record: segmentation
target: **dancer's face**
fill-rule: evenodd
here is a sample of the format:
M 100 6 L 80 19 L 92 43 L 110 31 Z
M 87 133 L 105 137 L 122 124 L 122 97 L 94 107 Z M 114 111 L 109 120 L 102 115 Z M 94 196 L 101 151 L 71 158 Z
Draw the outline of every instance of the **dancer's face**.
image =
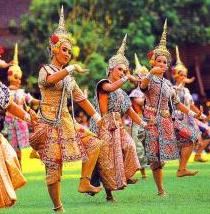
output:
M 69 42 L 64 42 L 60 45 L 58 53 L 54 53 L 54 55 L 57 61 L 58 61 L 60 65 L 64 66 L 68 64 L 68 63 L 71 59 L 72 54 L 71 51 L 71 46 Z
M 88 120 L 88 118 L 84 112 L 80 112 L 79 115 L 80 118 L 83 123 L 86 123 Z
M 167 58 L 164 56 L 157 56 L 154 62 L 154 67 L 158 67 L 162 68 L 164 72 L 166 71 L 168 67 L 167 62 Z
M 178 75 L 176 79 L 177 82 L 179 83 L 183 83 L 186 78 L 187 78 L 187 76 L 186 72 L 182 70 L 178 70 Z
M 10 84 L 11 85 L 16 86 L 14 87 L 20 88 L 21 84 L 22 75 L 21 75 L 16 72 L 12 70 L 12 66 L 11 66 L 8 71 L 8 77 Z
M 116 81 L 123 77 L 124 76 L 125 76 L 128 70 L 128 69 L 124 64 L 120 64 L 118 65 L 113 68 L 111 72 L 112 78 Z

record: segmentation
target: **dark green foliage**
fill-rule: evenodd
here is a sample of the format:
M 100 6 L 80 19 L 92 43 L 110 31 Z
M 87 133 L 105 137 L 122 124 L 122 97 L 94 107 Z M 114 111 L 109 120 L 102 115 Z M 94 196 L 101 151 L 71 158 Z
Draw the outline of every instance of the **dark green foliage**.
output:
M 105 63 L 117 50 L 125 33 L 128 33 L 128 46 L 126 54 L 131 62 L 131 67 L 133 67 L 133 57 L 135 52 L 138 53 L 140 60 L 143 64 L 147 64 L 146 59 L 146 55 L 147 51 L 152 49 L 159 41 L 160 36 L 162 32 L 162 27 L 166 16 L 168 20 L 168 47 L 173 50 L 176 44 L 180 45 L 184 44 L 206 44 L 210 42 L 210 0 L 201 0 L 197 1 L 193 0 L 134 0 L 130 1 L 126 0 L 108 0 L 104 1 L 100 0 L 33 0 L 30 9 L 29 14 L 22 16 L 22 33 L 25 38 L 21 43 L 24 61 L 24 65 L 28 72 L 27 75 L 33 75 L 37 76 L 39 65 L 48 61 L 48 54 L 46 48 L 48 44 L 48 38 L 55 28 L 58 22 L 59 7 L 63 4 L 65 9 L 66 22 L 68 29 L 72 34 L 80 49 L 80 56 L 75 60 L 83 62 L 84 66 L 90 68 L 90 72 L 86 75 L 78 77 L 79 84 L 84 85 L 88 85 L 92 97 L 94 84 L 99 79 L 104 78 L 106 67 Z M 92 82 L 90 86 L 90 78 Z

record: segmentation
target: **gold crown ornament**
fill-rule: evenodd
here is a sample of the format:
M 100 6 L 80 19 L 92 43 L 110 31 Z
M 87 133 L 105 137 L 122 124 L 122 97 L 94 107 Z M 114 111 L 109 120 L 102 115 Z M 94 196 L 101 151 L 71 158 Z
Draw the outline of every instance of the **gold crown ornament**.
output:
M 158 56 L 165 56 L 167 58 L 168 64 L 171 62 L 171 55 L 168 49 L 167 48 L 166 43 L 167 45 L 167 19 L 166 19 L 164 24 L 163 31 L 158 47 L 157 45 L 154 50 L 149 52 L 148 54 L 148 58 L 151 60 L 156 60 L 154 59 Z
M 108 62 L 108 73 L 110 69 L 112 69 L 118 65 L 121 64 L 125 65 L 128 69 L 129 65 L 129 63 L 127 59 L 124 54 L 125 54 L 126 45 L 127 35 L 128 34 L 126 34 L 119 49 L 118 48 L 117 54 L 111 57 Z
M 149 71 L 146 67 L 141 65 L 138 58 L 137 54 L 136 53 L 134 54 L 135 60 L 135 67 L 134 74 L 140 77 L 142 77 L 149 73 Z
M 8 78 L 9 82 L 12 82 L 14 80 L 23 78 L 22 77 L 22 71 L 19 65 L 18 58 L 18 45 L 16 42 L 15 46 L 13 60 L 12 65 L 9 67 L 8 72 Z
M 52 50 L 60 47 L 60 46 L 63 42 L 67 42 L 70 43 L 70 44 L 72 48 L 72 41 L 71 34 L 67 32 L 65 25 L 64 12 L 63 5 L 61 8 L 59 22 L 57 29 L 54 32 L 50 37 L 49 40 L 49 44 L 51 48 L 51 51 L 54 51 Z
M 175 79 L 182 71 L 187 77 L 188 71 L 188 70 L 184 64 L 181 60 L 180 58 L 179 49 L 177 45 L 176 48 L 176 63 L 173 70 L 174 72 L 173 76 L 174 76 Z

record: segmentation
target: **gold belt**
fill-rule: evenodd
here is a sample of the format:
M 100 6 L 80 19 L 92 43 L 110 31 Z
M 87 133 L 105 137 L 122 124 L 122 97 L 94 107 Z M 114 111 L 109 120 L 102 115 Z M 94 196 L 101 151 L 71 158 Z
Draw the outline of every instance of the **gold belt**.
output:
M 170 111 L 168 110 L 160 110 L 160 115 L 165 118 L 171 117 L 170 116 Z M 145 106 L 145 110 L 146 109 L 155 113 L 157 112 L 157 109 L 149 106 Z
M 41 110 L 44 111 L 57 112 L 59 107 L 57 106 L 47 106 L 43 105 L 42 107 L 41 105 Z M 68 112 L 68 109 L 67 108 L 63 108 L 62 111 L 63 112 Z

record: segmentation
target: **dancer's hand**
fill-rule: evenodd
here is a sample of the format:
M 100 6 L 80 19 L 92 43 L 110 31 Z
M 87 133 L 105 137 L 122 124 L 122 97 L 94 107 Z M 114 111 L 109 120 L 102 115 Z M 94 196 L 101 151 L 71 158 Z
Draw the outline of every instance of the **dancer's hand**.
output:
M 203 114 L 203 106 L 200 106 L 199 110 L 200 110 L 195 116 L 195 118 L 200 119 L 201 119 L 201 117 Z
M 128 80 L 134 83 L 138 83 L 142 80 L 141 79 L 134 76 L 130 74 L 125 75 L 127 76 Z
M 38 117 L 34 110 L 30 109 L 29 112 L 31 119 L 32 124 L 36 124 L 38 120 Z
M 163 68 L 156 66 L 154 67 L 150 70 L 150 72 L 151 74 L 156 75 L 164 73 L 165 71 Z
M 183 82 L 189 84 L 193 82 L 195 79 L 195 77 L 191 77 L 193 78 L 186 78 L 182 81 L 185 81 Z
M 78 64 L 74 64 L 75 70 L 76 71 L 79 73 L 84 73 L 90 70 L 88 69 L 83 68 Z
M 0 59 L 0 68 L 6 68 L 10 66 L 10 64 L 5 61 Z

